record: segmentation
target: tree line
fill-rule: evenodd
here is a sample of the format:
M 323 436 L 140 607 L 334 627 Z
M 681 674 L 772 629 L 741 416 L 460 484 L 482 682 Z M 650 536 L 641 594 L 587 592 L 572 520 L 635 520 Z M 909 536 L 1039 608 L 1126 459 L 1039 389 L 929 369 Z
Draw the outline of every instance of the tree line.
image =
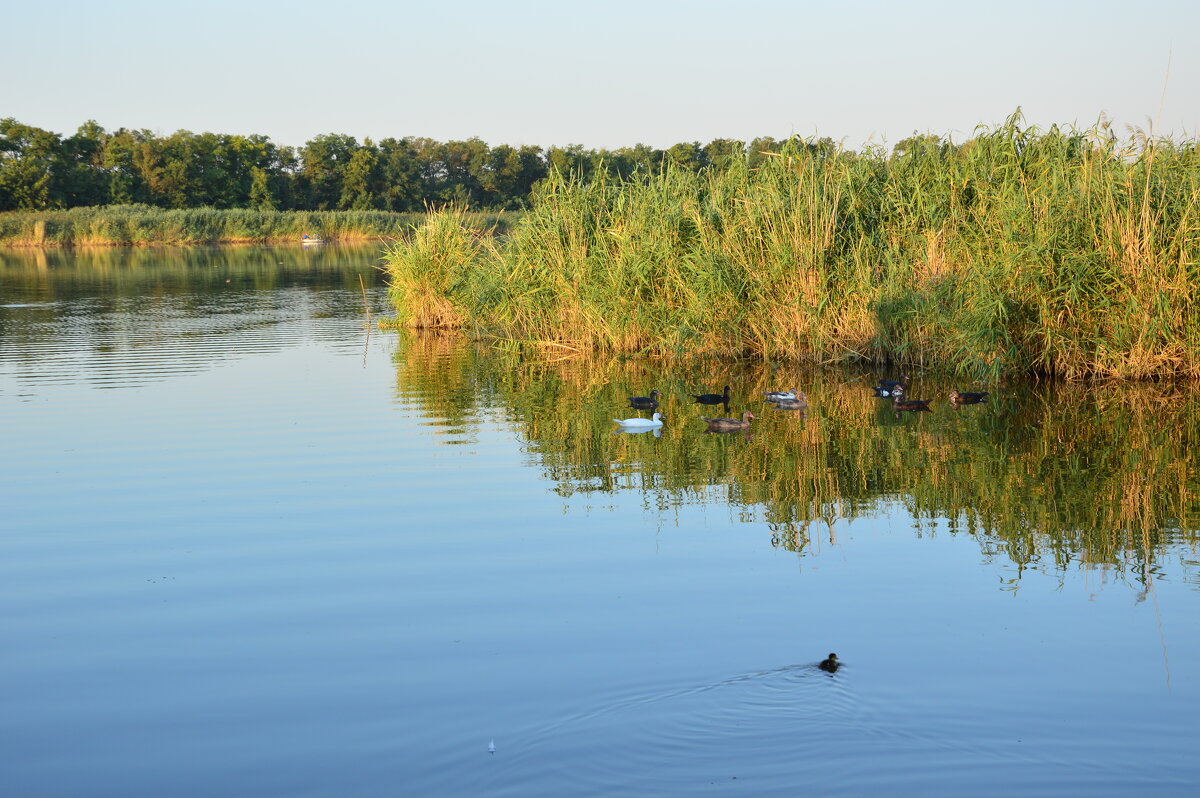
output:
M 590 178 L 604 173 L 617 177 L 660 173 L 670 165 L 690 170 L 721 169 L 736 159 L 760 160 L 784 144 L 767 136 L 748 142 L 730 139 L 678 143 L 664 150 L 642 144 L 610 150 L 571 145 L 564 147 L 489 145 L 479 138 L 442 142 L 422 137 L 385 138 L 377 142 L 341 134 L 318 135 L 299 148 L 277 145 L 267 137 L 179 131 L 167 136 L 123 128 L 109 132 L 92 120 L 82 124 L 73 135 L 65 136 L 7 118 L 0 120 L 0 211 L 53 209 L 120 204 L 143 204 L 163 208 L 242 208 L 288 210 L 359 210 L 418 211 L 451 203 L 477 210 L 520 210 L 528 207 L 533 186 L 553 171 Z

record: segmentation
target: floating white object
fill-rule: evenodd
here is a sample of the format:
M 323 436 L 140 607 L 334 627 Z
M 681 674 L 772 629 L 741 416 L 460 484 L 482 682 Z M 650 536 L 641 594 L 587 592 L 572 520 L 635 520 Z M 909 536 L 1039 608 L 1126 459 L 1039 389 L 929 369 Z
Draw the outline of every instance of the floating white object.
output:
M 654 412 L 652 419 L 639 418 L 619 419 L 613 419 L 613 421 L 624 428 L 639 428 L 648 429 L 662 426 L 662 419 L 666 417 L 659 412 Z
M 493 739 L 489 744 L 488 749 L 489 752 L 494 754 L 496 750 L 495 744 Z

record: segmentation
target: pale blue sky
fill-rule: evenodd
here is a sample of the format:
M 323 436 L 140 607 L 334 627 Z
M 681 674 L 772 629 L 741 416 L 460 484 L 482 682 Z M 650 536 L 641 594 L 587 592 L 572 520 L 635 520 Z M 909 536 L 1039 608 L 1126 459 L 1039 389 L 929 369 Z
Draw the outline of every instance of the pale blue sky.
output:
M 1011 2 L 982 8 L 970 3 L 917 0 L 910 2 L 631 2 L 623 0 L 585 5 L 560 2 L 316 2 L 68 0 L 54 3 L 18 2 L 5 10 L 0 38 L 0 115 L 67 134 L 91 118 L 110 130 L 119 127 L 269 135 L 276 143 L 300 145 L 316 134 L 334 132 L 359 138 L 416 135 L 445 140 L 478 136 L 490 143 L 616 147 L 641 142 L 662 147 L 681 141 L 820 134 L 857 148 L 867 141 L 894 143 L 916 131 L 967 137 L 978 123 L 996 124 L 1021 105 L 1030 122 L 1089 125 L 1105 112 L 1121 130 L 1159 117 L 1159 130 L 1195 136 L 1200 128 L 1200 1 L 1149 0 L 1139 7 L 1117 2 Z M 1159 105 L 1171 55 L 1165 102 Z

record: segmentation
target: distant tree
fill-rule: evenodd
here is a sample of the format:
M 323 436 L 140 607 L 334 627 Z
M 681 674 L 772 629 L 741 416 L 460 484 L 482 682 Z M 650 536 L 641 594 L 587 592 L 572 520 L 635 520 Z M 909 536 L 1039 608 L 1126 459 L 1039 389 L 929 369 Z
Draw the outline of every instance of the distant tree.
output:
M 108 176 L 108 202 L 118 204 L 150 203 L 149 189 L 139 164 L 139 152 L 144 142 L 152 136 L 148 131 L 130 131 L 122 128 L 108 136 L 101 160 L 101 166 Z
M 302 166 L 300 172 L 307 195 L 306 209 L 317 210 L 329 210 L 337 208 L 342 197 L 342 185 L 347 167 L 353 154 L 359 147 L 354 137 L 337 134 L 319 135 L 306 143 L 300 152 Z
M 213 167 L 211 153 L 211 141 L 206 139 L 198 140 L 190 131 L 180 130 L 166 138 L 152 141 L 148 147 L 144 146 L 146 171 L 152 200 L 156 205 L 169 208 L 184 208 L 212 204 L 208 190 L 209 181 L 219 177 L 208 178 L 206 172 Z
M 62 187 L 63 207 L 92 206 L 105 204 L 109 201 L 110 185 L 109 175 L 103 167 L 104 153 L 108 137 L 103 128 L 94 121 L 90 120 L 78 128 L 75 134 L 61 142 L 60 156 L 64 163 Z
M 284 176 L 280 149 L 266 137 L 256 134 L 249 136 L 231 136 L 225 137 L 222 155 L 228 175 L 226 201 L 231 203 L 228 207 L 243 207 L 247 205 L 263 207 L 264 196 L 269 197 L 272 207 L 278 207 L 281 180 Z
M 760 137 L 754 139 L 749 146 L 749 151 L 747 156 L 748 166 L 753 169 L 762 165 L 770 156 L 770 154 L 779 152 L 781 148 L 782 144 L 771 137 Z
M 470 207 L 479 207 L 483 202 L 484 189 L 483 182 L 487 176 L 489 148 L 487 144 L 477 137 L 473 137 L 464 141 L 453 140 L 446 143 L 443 148 L 446 183 L 441 190 L 439 199 L 446 202 L 452 202 Z
M 380 204 L 384 209 L 394 211 L 414 211 L 421 210 L 423 205 L 423 196 L 421 180 L 421 171 L 416 151 L 408 138 L 400 139 L 386 138 L 379 142 L 378 151 L 379 178 L 381 187 Z
M 275 155 L 278 164 L 277 171 L 273 174 L 269 174 L 269 181 L 274 195 L 279 201 L 279 208 L 291 210 L 302 208 L 304 195 L 299 184 L 299 174 L 301 167 L 300 157 L 296 148 L 289 146 L 277 147 Z
M 24 125 L 12 118 L 0 119 L 0 205 L 0 209 L 36 210 L 52 207 L 62 207 L 61 184 L 60 136 L 36 127 Z
M 714 139 L 703 147 L 704 154 L 709 164 L 714 168 L 722 171 L 727 169 L 735 162 L 745 162 L 747 155 L 747 150 L 745 142 L 739 140 L 725 139 Z
M 547 162 L 540 147 L 524 145 L 517 152 L 519 167 L 510 205 L 515 208 L 527 208 L 534 186 L 548 175 Z
M 704 150 L 698 142 L 683 142 L 671 146 L 666 153 L 667 161 L 676 167 L 694 172 L 698 172 L 710 164 Z
M 342 189 L 337 208 L 344 210 L 366 210 L 374 207 L 379 178 L 378 171 L 378 157 L 373 143 L 368 138 L 364 144 L 352 153 L 343 173 Z
M 562 174 L 584 179 L 590 178 L 595 165 L 599 163 L 598 153 L 588 152 L 580 144 L 573 144 L 566 147 L 551 147 L 546 150 L 546 158 L 549 168 Z
M 267 172 L 259 167 L 255 166 L 250 169 L 249 207 L 260 210 L 273 210 L 277 208 L 277 201 L 271 189 L 270 182 Z
M 420 201 L 422 206 L 442 204 L 441 195 L 448 182 L 448 171 L 445 160 L 445 144 L 426 137 L 415 137 L 406 140 L 411 147 L 416 164 L 420 183 Z
M 892 159 L 899 159 L 931 155 L 938 158 L 942 156 L 944 143 L 941 137 L 933 134 L 916 134 L 900 141 L 892 149 Z
M 637 174 L 647 175 L 658 174 L 662 169 L 667 154 L 663 151 L 640 143 L 631 147 L 625 147 L 603 153 L 610 173 L 623 178 L 627 178 Z
M 527 147 L 516 149 L 507 145 L 500 145 L 489 150 L 484 168 L 479 180 L 482 193 L 481 202 L 483 206 L 498 209 L 520 209 L 528 206 L 528 198 L 534 183 L 545 176 L 546 170 L 538 149 Z

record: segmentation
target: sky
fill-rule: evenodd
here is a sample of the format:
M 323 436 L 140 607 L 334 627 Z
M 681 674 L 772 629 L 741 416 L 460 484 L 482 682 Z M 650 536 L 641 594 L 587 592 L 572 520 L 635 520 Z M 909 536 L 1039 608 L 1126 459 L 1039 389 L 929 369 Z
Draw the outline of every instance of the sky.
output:
M 913 0 L 906 2 L 628 2 L 424 2 L 345 0 L 341 2 L 73 0 L 42 4 L 19 0 L 5 9 L 0 36 L 0 116 L 68 135 L 89 119 L 109 130 L 125 127 L 167 135 L 177 130 L 267 136 L 278 144 L 299 146 L 318 134 L 339 133 L 364 138 L 423 136 L 443 141 L 478 137 L 492 145 L 582 145 L 593 148 L 795 135 L 830 137 L 855 150 L 868 144 L 889 146 L 914 133 L 932 133 L 963 141 L 980 125 L 997 125 L 1020 107 L 1028 124 L 1090 126 L 1103 114 L 1123 137 L 1131 126 L 1194 139 L 1200 130 L 1200 1 L 1149 0 L 1137 6 L 1105 0 L 980 3 Z

